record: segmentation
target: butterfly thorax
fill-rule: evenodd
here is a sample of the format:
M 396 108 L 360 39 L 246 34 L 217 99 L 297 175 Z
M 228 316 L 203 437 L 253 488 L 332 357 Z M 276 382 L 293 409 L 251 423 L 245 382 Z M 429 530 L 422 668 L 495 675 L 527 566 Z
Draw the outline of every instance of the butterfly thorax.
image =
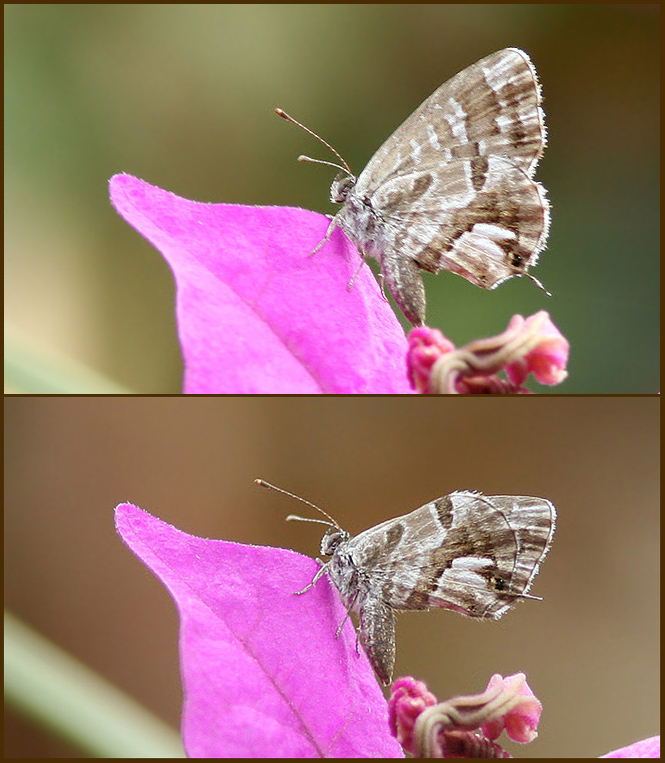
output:
M 369 581 L 354 561 L 352 552 L 347 541 L 338 547 L 330 560 L 327 570 L 329 577 L 339 592 L 346 607 L 358 611 L 362 608 L 369 594 Z
M 343 205 L 333 220 L 352 241 L 363 257 L 372 257 L 381 263 L 385 248 L 384 238 L 386 233 L 385 221 L 382 216 L 375 208 L 369 195 L 364 193 L 358 193 L 357 185 L 358 181 L 355 177 L 339 173 L 331 185 L 330 198 L 332 202 Z

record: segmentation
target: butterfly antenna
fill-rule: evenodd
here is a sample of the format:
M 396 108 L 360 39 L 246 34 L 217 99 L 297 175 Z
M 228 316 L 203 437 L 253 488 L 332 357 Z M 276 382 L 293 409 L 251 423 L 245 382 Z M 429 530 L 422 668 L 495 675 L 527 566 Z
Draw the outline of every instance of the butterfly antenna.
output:
M 316 523 L 323 524 L 329 527 L 338 527 L 325 520 L 321 520 L 312 518 L 307 518 L 296 515 L 289 515 L 286 517 L 286 521 L 299 521 Z
M 290 116 L 280 108 L 276 108 L 275 111 L 279 116 L 299 127 L 325 145 L 340 161 L 343 166 L 331 162 L 315 159 L 302 155 L 298 157 L 298 161 L 306 161 L 323 164 L 335 167 L 347 173 L 351 178 L 355 178 L 349 166 L 340 154 L 326 141 L 317 134 Z
M 258 485 L 279 492 L 306 504 L 318 511 L 330 521 L 326 522 L 321 520 L 305 518 L 294 515 L 289 515 L 286 520 L 296 520 L 314 522 L 333 526 L 340 529 L 339 526 L 329 514 L 319 507 L 305 499 L 302 498 L 290 492 L 275 486 L 261 479 L 255 479 L 254 482 Z
M 336 168 L 347 174 L 348 170 L 340 165 L 335 163 L 323 160 L 317 159 L 312 158 L 304 155 L 300 155 L 297 159 L 298 161 L 322 164 Z M 353 178 L 355 177 L 349 173 L 350 177 Z

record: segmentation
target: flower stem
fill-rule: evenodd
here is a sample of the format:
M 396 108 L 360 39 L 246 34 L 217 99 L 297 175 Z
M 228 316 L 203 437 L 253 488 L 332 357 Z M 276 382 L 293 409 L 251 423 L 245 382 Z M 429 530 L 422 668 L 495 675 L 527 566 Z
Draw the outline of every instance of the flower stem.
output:
M 183 750 L 178 733 L 133 700 L 10 614 L 5 612 L 4 618 L 5 638 L 5 699 L 17 709 L 92 756 L 116 758 L 123 757 L 183 757 Z

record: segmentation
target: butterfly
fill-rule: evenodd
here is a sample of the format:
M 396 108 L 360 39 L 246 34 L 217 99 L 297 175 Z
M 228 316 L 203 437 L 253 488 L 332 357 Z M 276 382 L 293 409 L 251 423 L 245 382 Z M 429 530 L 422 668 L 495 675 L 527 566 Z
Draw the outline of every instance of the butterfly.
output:
M 343 205 L 331 221 L 325 237 L 314 251 L 319 250 L 338 226 L 352 241 L 364 257 L 379 261 L 384 281 L 400 309 L 414 326 L 425 322 L 426 301 L 421 271 L 449 270 L 484 288 L 492 289 L 514 275 L 525 275 L 543 287 L 527 270 L 537 262 L 539 252 L 545 247 L 549 226 L 549 206 L 544 188 L 532 178 L 545 145 L 546 135 L 539 83 L 528 54 L 517 48 L 505 48 L 486 57 L 455 75 L 429 96 L 381 146 L 357 178 L 332 146 L 278 108 L 276 112 L 321 140 L 342 161 L 341 165 L 301 156 L 301 160 L 329 164 L 341 170 L 331 185 L 330 200 Z
M 381 683 L 391 683 L 395 657 L 395 611 L 407 610 L 449 609 L 472 617 L 498 619 L 521 599 L 534 598 L 528 591 L 551 544 L 555 528 L 556 512 L 551 502 L 542 498 L 519 496 L 486 496 L 472 491 L 458 491 L 438 498 L 403 516 L 388 520 L 355 536 L 345 531 L 322 509 L 281 489 L 257 479 L 257 483 L 296 498 L 318 510 L 326 517 L 326 521 L 293 516 L 287 518 L 329 525 L 320 545 L 320 552 L 329 558 L 302 593 L 313 587 L 323 574 L 327 575 L 339 592 L 348 612 L 358 612 L 361 640 L 373 669 Z

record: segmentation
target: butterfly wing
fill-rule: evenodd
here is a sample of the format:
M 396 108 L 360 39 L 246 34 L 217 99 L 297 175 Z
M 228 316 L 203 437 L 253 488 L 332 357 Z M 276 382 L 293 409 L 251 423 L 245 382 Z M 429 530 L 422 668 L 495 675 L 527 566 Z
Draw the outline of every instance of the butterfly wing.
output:
M 414 324 L 424 320 L 424 298 L 418 268 L 434 272 L 444 269 L 460 274 L 477 285 L 490 289 L 535 264 L 548 236 L 549 208 L 543 187 L 531 179 L 545 144 L 545 129 L 538 80 L 529 58 L 522 50 L 507 48 L 482 59 L 443 84 L 404 122 L 371 158 L 339 214 L 339 222 L 365 253 L 380 260 L 387 285 Z
M 520 496 L 489 496 L 463 491 L 439 498 L 402 517 L 386 522 L 359 535 L 351 541 L 354 561 L 359 570 L 365 569 L 381 599 L 396 610 L 440 608 L 452 609 L 474 617 L 499 618 L 527 593 L 552 540 L 556 516 L 554 506 L 545 499 Z
M 415 169 L 432 170 L 447 162 L 466 159 L 477 172 L 470 179 L 478 186 L 482 179 L 483 158 L 494 156 L 508 159 L 531 177 L 541 156 L 545 143 L 545 129 L 539 85 L 534 67 L 526 53 L 516 48 L 506 48 L 484 58 L 460 72 L 443 84 L 416 109 L 373 155 L 358 179 L 358 190 L 362 193 L 371 192 L 392 178 L 410 175 Z

